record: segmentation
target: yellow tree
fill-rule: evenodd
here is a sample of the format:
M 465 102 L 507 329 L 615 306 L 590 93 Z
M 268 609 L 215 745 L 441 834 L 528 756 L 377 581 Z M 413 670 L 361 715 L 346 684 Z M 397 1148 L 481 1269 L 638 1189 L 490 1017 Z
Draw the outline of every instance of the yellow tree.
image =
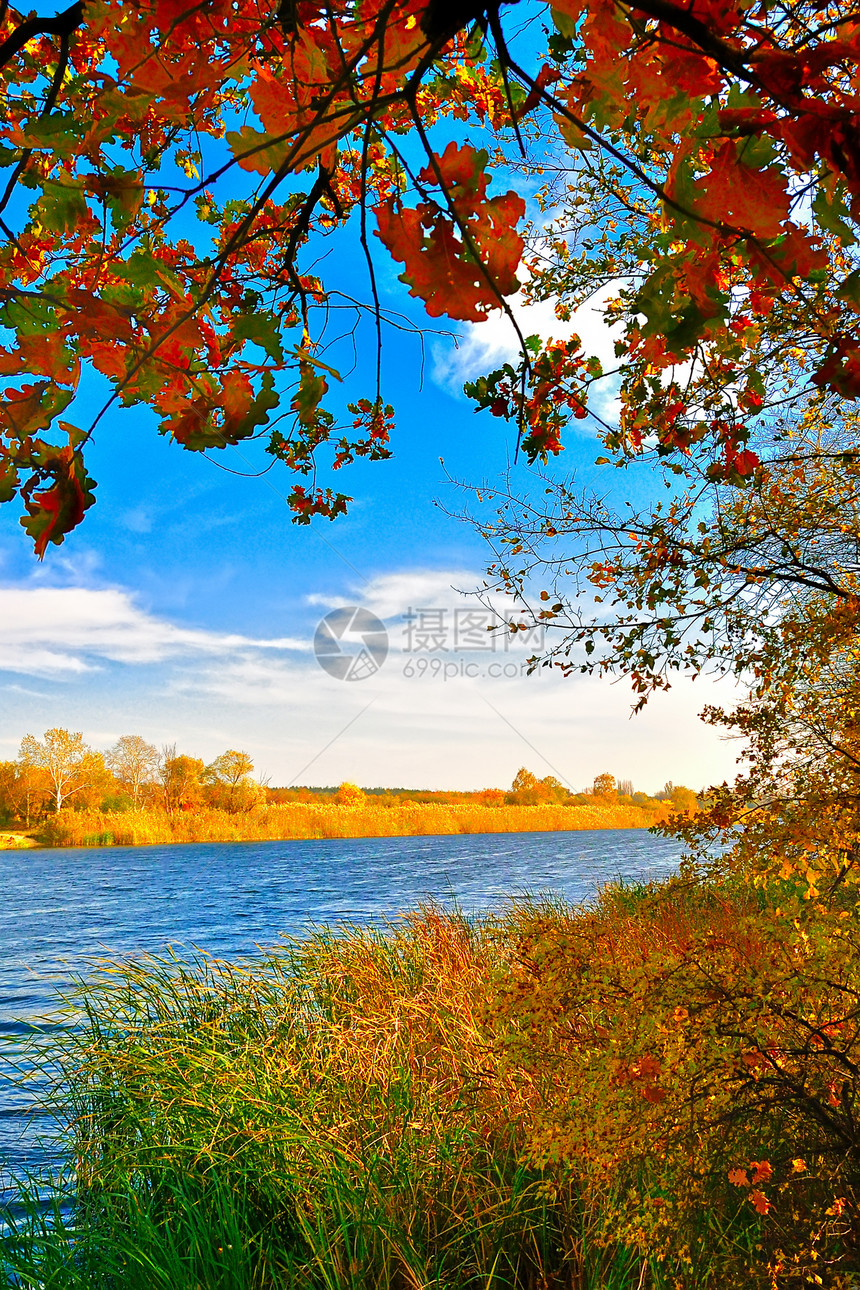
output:
M 177 754 L 176 744 L 164 746 L 159 764 L 158 772 L 162 787 L 165 810 L 171 814 L 181 810 L 193 809 L 201 804 L 203 796 L 202 777 L 205 771 L 205 764 L 202 760 L 185 755 Z
M 339 787 L 335 795 L 335 802 L 339 805 L 350 807 L 361 807 L 366 801 L 366 795 L 362 789 L 356 785 L 350 782 L 343 782 Z
M 617 801 L 618 796 L 615 777 L 608 773 L 602 773 L 595 777 L 592 788 L 592 792 L 594 796 L 605 801 Z
M 70 732 L 62 728 L 54 728 L 45 732 L 42 741 L 29 734 L 22 740 L 19 756 L 19 764 L 40 770 L 44 773 L 54 810 L 58 813 L 70 799 L 89 790 L 101 790 L 107 786 L 109 779 L 103 756 L 85 743 L 81 732 Z
M 564 801 L 568 795 L 567 791 L 557 778 L 548 776 L 541 779 L 522 766 L 514 778 L 511 789 L 505 796 L 504 801 L 512 805 L 521 805 L 558 804 Z
M 207 798 L 210 804 L 231 813 L 250 810 L 264 799 L 264 790 L 250 778 L 255 767 L 249 753 L 228 749 L 205 768 L 202 779 L 207 788 Z
M 25 759 L 20 759 L 0 763 L 0 814 L 23 821 L 26 828 L 30 827 L 33 815 L 43 810 L 47 794 L 47 782 L 44 772 Z

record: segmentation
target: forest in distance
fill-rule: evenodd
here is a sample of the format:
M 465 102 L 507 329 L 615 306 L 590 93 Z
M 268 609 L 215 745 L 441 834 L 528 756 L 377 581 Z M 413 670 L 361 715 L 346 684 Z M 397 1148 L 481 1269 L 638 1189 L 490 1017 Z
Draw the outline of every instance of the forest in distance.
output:
M 382 836 L 626 827 L 647 827 L 677 811 L 695 811 L 699 802 L 693 790 L 669 783 L 654 797 L 635 790 L 632 782 L 601 772 L 582 793 L 571 792 L 554 775 L 541 778 L 522 766 L 507 790 L 448 791 L 362 788 L 350 782 L 327 788 L 270 786 L 254 778 L 254 762 L 247 752 L 229 749 L 210 762 L 177 752 L 175 744 L 158 749 L 138 735 L 124 735 L 104 753 L 85 743 L 82 733 L 54 727 L 41 737 L 25 735 L 17 759 L 0 763 L 0 829 L 0 845 L 90 846 L 151 844 L 176 841 L 225 841 L 317 837 Z

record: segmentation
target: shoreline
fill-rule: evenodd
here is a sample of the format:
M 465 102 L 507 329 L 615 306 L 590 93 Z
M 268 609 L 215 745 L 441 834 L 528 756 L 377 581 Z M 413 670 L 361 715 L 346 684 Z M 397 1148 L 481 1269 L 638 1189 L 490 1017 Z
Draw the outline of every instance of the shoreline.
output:
M 0 850 L 16 850 L 39 849 L 44 848 L 45 844 L 41 842 L 33 835 L 33 831 L 0 830 Z

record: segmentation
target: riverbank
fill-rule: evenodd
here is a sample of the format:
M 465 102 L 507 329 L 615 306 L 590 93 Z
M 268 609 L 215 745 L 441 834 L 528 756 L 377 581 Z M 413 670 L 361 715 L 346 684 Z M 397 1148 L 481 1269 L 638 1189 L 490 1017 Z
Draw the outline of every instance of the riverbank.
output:
M 860 985 L 860 954 L 852 938 L 801 931 L 789 895 L 686 879 L 645 887 L 606 888 L 595 908 L 524 902 L 477 922 L 426 907 L 387 931 L 318 932 L 248 971 L 210 960 L 147 959 L 110 965 L 81 994 L 82 1022 L 44 1055 L 65 1068 L 60 1100 L 78 1175 L 54 1186 L 51 1222 L 34 1202 L 7 1246 L 8 1284 L 87 1290 L 198 1290 L 353 1290 L 456 1286 L 511 1290 L 560 1285 L 617 1290 L 709 1290 L 818 1284 L 847 1289 L 857 1268 L 856 1211 L 860 1167 L 844 1140 L 860 1046 L 844 1000 Z
M 0 831 L 0 850 L 8 850 L 27 849 L 44 845 L 31 833 L 20 830 L 10 831 Z
M 653 809 L 616 804 L 579 806 L 501 806 L 432 804 L 407 802 L 382 807 L 370 801 L 357 806 L 307 803 L 272 804 L 246 813 L 233 814 L 212 809 L 168 815 L 165 811 L 149 810 L 115 812 L 65 811 L 48 819 L 34 835 L 42 845 L 55 847 L 126 846 L 197 842 L 255 841 L 568 831 L 649 827 L 667 816 L 669 807 L 662 804 Z

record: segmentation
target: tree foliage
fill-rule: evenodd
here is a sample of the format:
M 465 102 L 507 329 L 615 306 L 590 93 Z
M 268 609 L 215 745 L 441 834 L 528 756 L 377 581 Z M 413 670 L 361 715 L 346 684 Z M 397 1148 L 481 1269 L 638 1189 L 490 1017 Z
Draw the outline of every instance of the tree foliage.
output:
M 793 360 L 805 389 L 852 398 L 860 391 L 854 223 L 860 175 L 855 95 L 859 41 L 854 14 L 837 4 L 748 5 L 605 1 L 450 7 L 436 0 L 373 0 L 350 7 L 312 0 L 275 6 L 214 0 L 203 11 L 147 0 L 130 11 L 107 0 L 92 0 L 46 18 L 5 10 L 0 55 L 4 91 L 0 159 L 7 177 L 0 199 L 0 308 L 3 330 L 0 496 L 24 501 L 24 524 L 40 556 L 79 522 L 94 498 L 83 450 L 114 404 L 146 403 L 156 411 L 160 431 L 190 451 L 216 450 L 265 434 L 269 453 L 300 476 L 289 498 L 297 520 L 342 512 L 348 498 L 316 484 L 316 458 L 327 445 L 333 466 L 386 456 L 394 411 L 384 401 L 378 358 L 369 389 L 341 415 L 332 410 L 331 387 L 339 375 L 324 358 L 326 323 L 337 310 L 373 320 L 378 343 L 385 314 L 373 261 L 381 245 L 403 266 L 402 279 L 431 315 L 480 321 L 527 279 L 531 293 L 557 298 L 562 318 L 599 280 L 617 283 L 622 414 L 602 427 L 608 450 L 621 462 L 649 450 L 680 463 L 695 449 L 709 478 L 737 485 L 753 479 L 759 463 L 749 427 L 774 392 L 773 370 Z M 566 420 L 587 415 L 589 390 L 601 368 L 571 337 L 545 343 L 523 338 L 521 362 L 476 383 L 478 404 L 514 420 L 530 459 L 558 453 Z M 557 225 L 530 238 L 520 193 L 493 189 L 491 156 L 515 143 L 558 176 Z M 321 239 L 336 235 L 359 247 L 367 266 L 366 298 L 349 299 L 315 265 Z M 105 402 L 85 425 L 62 420 L 88 368 L 108 382 Z M 597 231 L 586 245 L 580 212 Z
M 126 735 L 119 738 L 106 755 L 107 764 L 119 783 L 130 795 L 135 805 L 140 806 L 147 788 L 155 782 L 158 767 L 159 755 L 157 749 L 138 735 Z
M 234 750 L 227 750 L 206 767 L 201 778 L 207 789 L 207 800 L 209 804 L 232 814 L 249 810 L 265 801 L 265 791 L 251 777 L 254 767 L 253 761 L 248 753 Z
M 97 793 L 106 786 L 107 776 L 103 755 L 93 750 L 85 743 L 81 732 L 70 732 L 62 728 L 54 728 L 45 732 L 42 741 L 29 734 L 22 740 L 19 761 L 26 772 L 40 772 L 41 788 L 47 794 L 55 812 L 59 812 L 72 797 L 84 795 L 88 792 Z M 29 773 L 24 779 L 28 786 L 31 782 Z M 27 809 L 29 815 L 30 801 L 28 796 Z
M 203 789 L 202 778 L 205 772 L 205 763 L 200 759 L 177 753 L 176 745 L 164 745 L 158 768 L 158 772 L 162 788 L 164 809 L 171 815 L 181 810 L 191 810 L 203 803 Z

